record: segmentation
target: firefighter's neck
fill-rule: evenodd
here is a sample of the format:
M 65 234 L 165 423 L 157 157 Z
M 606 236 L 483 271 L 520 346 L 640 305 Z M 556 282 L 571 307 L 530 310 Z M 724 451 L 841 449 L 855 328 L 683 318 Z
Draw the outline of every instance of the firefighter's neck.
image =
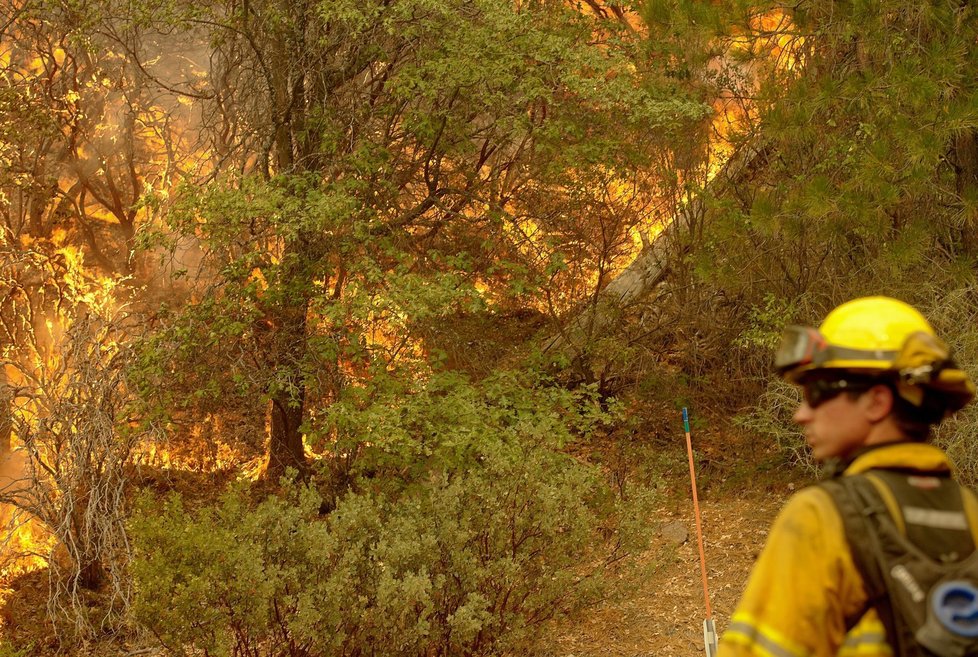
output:
M 827 460 L 821 464 L 822 477 L 829 478 L 841 476 L 853 461 L 860 456 L 874 449 L 911 440 L 896 424 L 892 417 L 888 415 L 877 423 L 873 424 L 863 440 L 855 445 L 853 449 L 848 452 Z
M 905 442 L 911 439 L 899 426 L 895 421 L 892 415 L 887 415 L 879 421 L 871 425 L 863 444 L 866 447 L 874 447 L 889 443 Z

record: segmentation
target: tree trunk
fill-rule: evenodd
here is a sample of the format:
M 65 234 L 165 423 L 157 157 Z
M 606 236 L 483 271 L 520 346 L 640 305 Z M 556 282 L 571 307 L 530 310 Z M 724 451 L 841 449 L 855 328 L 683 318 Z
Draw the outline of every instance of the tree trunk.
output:
M 79 564 L 79 585 L 84 589 L 91 591 L 98 591 L 107 580 L 107 573 L 101 562 L 97 559 L 93 559 Z
M 287 392 L 274 395 L 269 405 L 270 423 L 270 433 L 266 476 L 273 479 L 283 476 L 288 468 L 295 469 L 301 477 L 307 473 L 307 464 L 305 456 L 303 439 L 300 428 L 303 419 L 304 403 L 304 391 L 300 390 L 297 400 Z
M 71 517 L 70 521 L 72 529 L 68 537 L 59 536 L 75 563 L 80 588 L 91 591 L 98 591 L 108 579 L 108 574 L 103 564 L 103 560 L 96 535 L 98 528 L 92 526 L 92 520 L 85 517 L 89 512 L 88 505 L 96 491 L 90 486 L 79 484 L 65 499 L 69 500 L 72 506 L 70 510 Z
M 269 435 L 267 476 L 276 479 L 285 474 L 287 468 L 295 468 L 301 477 L 306 474 L 306 461 L 302 434 L 300 430 L 304 415 L 306 393 L 302 365 L 306 350 L 307 310 L 308 301 L 305 297 L 292 300 L 284 301 L 274 312 L 272 319 L 275 337 L 273 342 L 274 366 L 283 380 L 278 382 L 269 404 Z M 304 276 L 301 266 L 295 266 L 285 277 Z M 293 244 L 285 253 L 289 254 L 302 247 Z M 303 253 L 295 259 L 306 258 L 308 254 Z M 294 256 L 286 255 L 286 259 Z
M 960 131 L 955 138 L 951 148 L 951 159 L 955 172 L 956 193 L 960 196 L 973 196 L 978 195 L 978 131 L 971 129 Z M 961 228 L 961 247 L 966 254 L 973 255 L 978 251 L 978 227 L 973 222 L 969 222 Z
M 704 209 L 701 197 L 695 197 L 677 209 L 676 215 L 658 236 L 640 252 L 633 262 L 602 290 L 596 300 L 580 310 L 559 334 L 550 336 L 544 343 L 544 351 L 555 356 L 559 355 L 572 362 L 586 356 L 581 346 L 589 344 L 592 338 L 614 326 L 628 306 L 646 299 L 668 277 L 671 267 L 689 252 L 695 241 L 701 238 Z M 720 195 L 726 190 L 733 189 L 751 179 L 759 168 L 765 166 L 770 150 L 765 147 L 744 148 L 732 156 L 723 169 L 708 185 L 712 196 Z

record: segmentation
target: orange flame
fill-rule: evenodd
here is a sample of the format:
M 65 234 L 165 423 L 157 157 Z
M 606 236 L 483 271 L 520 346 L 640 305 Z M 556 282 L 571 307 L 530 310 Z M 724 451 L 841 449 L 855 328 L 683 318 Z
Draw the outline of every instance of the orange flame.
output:
M 0 504 L 0 581 L 8 581 L 13 577 L 43 568 L 47 565 L 48 556 L 54 544 L 54 539 L 42 524 L 25 512 L 10 505 Z M 0 459 L 0 490 L 9 492 L 17 487 L 24 474 L 23 453 L 16 449 Z

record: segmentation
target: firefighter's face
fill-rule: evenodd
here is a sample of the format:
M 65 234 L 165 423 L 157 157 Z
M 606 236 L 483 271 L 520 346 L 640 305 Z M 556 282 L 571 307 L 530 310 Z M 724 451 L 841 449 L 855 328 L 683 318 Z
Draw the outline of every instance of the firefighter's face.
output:
M 814 459 L 820 462 L 833 458 L 845 458 L 857 449 L 865 444 L 870 435 L 874 423 L 871 414 L 867 413 L 869 396 L 865 390 L 858 392 L 838 394 L 812 402 L 807 395 L 805 399 L 794 414 L 793 420 L 803 428 L 807 444 L 811 447 Z

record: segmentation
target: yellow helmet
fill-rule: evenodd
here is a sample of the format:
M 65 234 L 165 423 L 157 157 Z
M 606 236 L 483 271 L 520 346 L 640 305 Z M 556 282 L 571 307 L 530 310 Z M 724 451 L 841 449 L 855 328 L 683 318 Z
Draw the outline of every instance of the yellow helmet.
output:
M 842 304 L 829 313 L 818 330 L 809 327 L 789 326 L 785 331 L 776 359 L 776 368 L 788 381 L 796 382 L 809 373 L 850 372 L 866 376 L 893 377 L 899 395 L 917 407 L 923 404 L 925 392 L 932 391 L 945 400 L 948 411 L 957 411 L 975 397 L 975 387 L 969 376 L 953 362 L 948 346 L 937 337 L 929 322 L 912 306 L 892 298 L 875 296 L 861 298 Z

